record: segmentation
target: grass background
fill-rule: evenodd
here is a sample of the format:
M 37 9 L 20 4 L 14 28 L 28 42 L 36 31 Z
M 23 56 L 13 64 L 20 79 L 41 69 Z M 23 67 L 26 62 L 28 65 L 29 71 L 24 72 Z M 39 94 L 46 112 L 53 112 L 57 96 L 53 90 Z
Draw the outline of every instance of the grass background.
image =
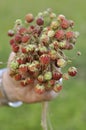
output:
M 76 46 L 76 50 L 80 50 L 82 53 L 82 55 L 74 60 L 74 64 L 78 67 L 78 72 L 79 70 L 77 77 L 65 82 L 64 83 L 64 87 L 58 98 L 49 103 L 50 107 L 49 109 L 49 113 L 53 127 L 53 130 L 85 130 L 86 128 L 86 1 L 84 0 L 32 0 L 14 0 L 16 1 L 8 0 L 2 0 L 0 3 L 0 61 L 2 61 L 6 62 L 8 58 L 10 53 L 9 38 L 7 37 L 7 33 L 8 29 L 12 28 L 15 20 L 19 18 L 23 19 L 26 13 L 31 12 L 36 16 L 37 12 L 42 11 L 49 7 L 51 7 L 55 13 L 60 14 L 64 14 L 67 18 L 72 19 L 74 20 L 76 24 L 75 29 L 80 32 L 80 36 L 77 42 Z M 8 107 L 1 107 L 0 110 L 0 130 L 42 130 L 40 125 L 41 115 L 40 117 L 41 111 L 41 104 L 24 104 L 24 105 L 16 109 Z M 6 68 L 6 65 L 2 66 Z M 75 56 L 72 52 L 73 57 Z

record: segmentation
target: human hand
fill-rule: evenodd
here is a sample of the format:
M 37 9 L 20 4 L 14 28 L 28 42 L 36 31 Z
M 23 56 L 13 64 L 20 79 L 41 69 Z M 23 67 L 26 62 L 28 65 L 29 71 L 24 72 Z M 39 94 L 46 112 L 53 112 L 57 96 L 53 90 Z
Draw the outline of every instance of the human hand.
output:
M 14 81 L 16 80 L 12 78 L 12 76 L 11 78 L 9 74 L 10 72 L 10 67 L 9 65 L 13 58 L 14 58 L 15 54 L 16 53 L 12 52 L 9 58 L 8 63 L 8 68 L 6 72 L 4 72 L 3 77 L 3 82 L 4 88 L 7 94 L 8 98 L 12 101 L 21 101 L 27 103 L 32 103 L 37 102 L 48 101 L 53 99 L 58 96 L 58 93 L 54 92 L 53 90 L 47 91 L 46 90 L 43 94 L 39 94 L 35 92 L 34 87 L 37 83 L 37 82 L 36 78 L 33 83 L 34 84 L 29 85 L 26 87 L 22 87 L 18 81 Z

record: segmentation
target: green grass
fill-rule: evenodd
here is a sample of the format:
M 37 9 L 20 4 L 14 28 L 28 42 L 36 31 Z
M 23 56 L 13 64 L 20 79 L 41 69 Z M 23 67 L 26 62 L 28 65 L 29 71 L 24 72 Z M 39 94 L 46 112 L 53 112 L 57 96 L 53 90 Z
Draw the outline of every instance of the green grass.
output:
M 64 86 L 63 90 L 57 98 L 51 102 L 50 101 L 50 106 L 49 113 L 54 130 L 85 130 L 86 128 L 86 84 L 86 68 L 85 70 L 86 62 L 85 58 L 86 54 L 86 5 L 86 1 L 82 0 L 50 0 L 41 0 L 43 1 L 37 0 L 14 0 L 16 1 L 8 0 L 4 0 L 0 2 L 0 61 L 3 60 L 1 61 L 7 62 L 10 53 L 9 38 L 7 37 L 7 33 L 8 29 L 13 27 L 14 21 L 18 18 L 24 18 L 25 14 L 29 12 L 32 12 L 35 16 L 37 12 L 42 11 L 49 7 L 53 8 L 54 11 L 58 14 L 62 14 L 66 15 L 66 17 L 74 20 L 76 25 L 75 29 L 80 32 L 80 36 L 77 42 L 75 51 L 76 50 L 80 50 L 82 53 L 82 55 L 74 60 L 74 64 L 78 67 L 79 72 L 76 78 L 73 79 L 73 78 L 68 81 L 64 82 Z M 42 130 L 40 125 L 41 115 L 40 117 L 41 111 L 41 104 L 24 104 L 23 106 L 16 109 L 7 107 L 1 107 L 0 110 L 0 130 Z M 2 66 L 6 68 L 6 65 Z

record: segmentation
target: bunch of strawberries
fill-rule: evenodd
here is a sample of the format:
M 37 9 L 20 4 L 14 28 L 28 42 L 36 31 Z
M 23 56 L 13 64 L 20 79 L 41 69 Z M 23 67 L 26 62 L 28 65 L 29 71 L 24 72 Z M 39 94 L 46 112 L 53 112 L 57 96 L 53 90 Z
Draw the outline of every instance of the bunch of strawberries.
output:
M 53 13 L 52 9 L 47 9 L 46 11 L 38 13 L 39 14 L 35 17 L 31 14 L 30 13 L 25 16 L 25 23 L 22 23 L 22 20 L 18 19 L 15 23 L 14 27 L 8 31 L 8 36 L 11 36 L 10 43 L 12 50 L 15 54 L 14 58 L 10 63 L 10 76 L 16 80 L 18 82 L 20 82 L 21 86 L 26 87 L 29 85 L 33 84 L 36 79 L 37 83 L 32 87 L 34 87 L 34 91 L 40 94 L 44 93 L 45 91 L 49 91 L 54 90 L 52 91 L 58 92 L 62 89 L 62 85 L 60 81 L 62 78 L 65 79 L 69 79 L 69 76 L 74 76 L 78 73 L 76 68 L 72 66 L 68 69 L 66 73 L 63 73 L 61 68 L 63 68 L 68 64 L 69 60 L 69 59 L 65 54 L 65 50 L 72 50 L 74 47 L 78 36 L 78 32 L 73 32 L 74 23 L 72 20 L 68 20 L 64 15 L 58 15 L 58 16 L 54 13 Z

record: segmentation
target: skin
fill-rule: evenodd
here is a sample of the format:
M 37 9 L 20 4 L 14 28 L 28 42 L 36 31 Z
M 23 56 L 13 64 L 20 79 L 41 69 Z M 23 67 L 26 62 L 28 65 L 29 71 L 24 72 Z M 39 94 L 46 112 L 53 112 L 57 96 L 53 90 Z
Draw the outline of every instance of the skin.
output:
M 3 77 L 3 81 L 4 89 L 10 101 L 21 101 L 27 103 L 33 103 L 45 101 L 49 101 L 55 98 L 56 96 L 57 98 L 58 93 L 57 93 L 52 90 L 48 92 L 44 92 L 43 94 L 37 94 L 34 90 L 34 85 L 38 84 L 37 83 L 37 82 L 35 79 L 34 82 L 30 87 L 29 85 L 26 87 L 21 87 L 21 86 L 18 81 L 16 81 L 12 78 L 9 76 L 10 69 L 9 66 L 10 61 L 14 58 L 15 54 L 15 53 L 12 52 L 10 56 L 8 62 L 8 66 L 6 67 L 8 67 L 7 71 L 4 72 Z

